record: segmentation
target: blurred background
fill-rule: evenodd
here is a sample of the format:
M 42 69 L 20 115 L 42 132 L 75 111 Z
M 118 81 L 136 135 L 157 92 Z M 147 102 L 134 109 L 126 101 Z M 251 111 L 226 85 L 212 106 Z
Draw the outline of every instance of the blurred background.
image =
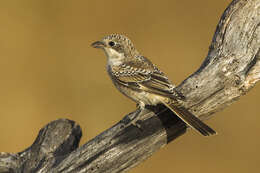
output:
M 204 0 L 190 1 L 164 0 L 158 1 L 138 0 L 124 1 L 120 0 L 108 1 L 101 1 L 79 0 L 75 1 L 49 0 L 0 1 L 0 136 L 0 151 L 9 152 L 19 152 L 31 145 L 41 128 L 51 121 L 60 118 L 72 119 L 82 126 L 83 132 L 82 144 L 94 137 L 117 122 L 125 115 L 135 109 L 135 104 L 117 91 L 112 84 L 105 70 L 106 58 L 102 51 L 91 48 L 90 44 L 108 34 L 115 33 L 127 34 L 141 53 L 148 57 L 163 70 L 174 83 L 178 84 L 198 68 L 207 54 L 208 48 L 220 17 L 231 0 Z M 195 173 L 208 172 L 213 173 L 226 172 L 244 173 L 259 170 L 260 140 L 258 132 L 260 128 L 259 123 L 260 119 L 257 100 L 260 96 L 260 87 L 258 84 L 252 91 L 208 121 L 209 125 L 218 131 L 218 135 L 210 138 L 204 138 L 192 131 L 166 146 L 146 161 L 130 171 L 131 173 L 158 172 L 170 173 L 175 172 L 191 172 Z

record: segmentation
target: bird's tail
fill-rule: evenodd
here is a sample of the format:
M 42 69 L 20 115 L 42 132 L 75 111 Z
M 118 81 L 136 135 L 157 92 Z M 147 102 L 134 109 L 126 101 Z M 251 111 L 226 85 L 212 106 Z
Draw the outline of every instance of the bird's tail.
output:
M 198 118 L 190 112 L 185 108 L 183 107 L 179 107 L 175 105 L 172 103 L 167 103 L 163 102 L 164 105 L 166 106 L 173 112 L 183 121 L 188 125 L 197 131 L 204 136 L 209 136 L 217 134 L 214 130 L 204 123 Z

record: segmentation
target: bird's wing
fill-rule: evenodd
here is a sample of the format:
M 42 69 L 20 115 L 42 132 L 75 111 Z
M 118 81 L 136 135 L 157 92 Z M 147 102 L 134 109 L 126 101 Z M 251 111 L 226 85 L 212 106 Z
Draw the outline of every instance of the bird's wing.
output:
M 174 99 L 178 98 L 179 99 L 183 97 L 174 90 L 174 85 L 172 85 L 166 76 L 147 59 L 145 57 L 141 57 L 141 59 L 127 61 L 119 66 L 114 67 L 112 68 L 112 72 L 115 77 L 117 81 L 126 86 L 133 89 L 140 89 L 150 93 L 169 97 Z

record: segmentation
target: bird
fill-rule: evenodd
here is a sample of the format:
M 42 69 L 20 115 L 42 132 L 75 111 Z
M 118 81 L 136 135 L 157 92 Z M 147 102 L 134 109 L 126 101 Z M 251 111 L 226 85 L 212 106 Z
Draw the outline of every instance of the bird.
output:
M 111 34 L 106 36 L 102 39 L 91 44 L 92 47 L 101 49 L 104 51 L 107 58 L 107 71 L 113 83 L 118 90 L 123 94 L 137 103 L 138 107 L 140 111 L 144 110 L 146 105 L 150 105 L 155 106 L 159 104 L 163 104 L 168 108 L 182 120 L 185 124 L 198 132 L 204 136 L 209 136 L 217 134 L 213 129 L 204 123 L 187 109 L 177 104 L 179 100 L 184 100 L 185 98 L 182 94 L 175 89 L 175 85 L 171 83 L 165 74 L 161 71 L 147 58 L 138 52 L 129 38 L 124 35 L 118 34 Z

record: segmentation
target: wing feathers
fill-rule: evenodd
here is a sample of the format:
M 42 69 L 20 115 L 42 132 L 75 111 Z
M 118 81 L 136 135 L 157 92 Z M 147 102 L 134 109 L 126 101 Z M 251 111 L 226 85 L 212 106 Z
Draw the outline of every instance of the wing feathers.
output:
M 147 92 L 156 94 L 172 98 L 176 98 L 176 95 L 173 89 L 175 87 L 170 82 L 166 76 L 160 71 L 149 61 L 135 61 L 135 64 L 131 59 L 130 63 L 126 62 L 120 66 L 112 67 L 112 71 L 116 79 L 122 84 L 133 87 L 133 86 L 138 88 L 135 89 L 145 89 Z

